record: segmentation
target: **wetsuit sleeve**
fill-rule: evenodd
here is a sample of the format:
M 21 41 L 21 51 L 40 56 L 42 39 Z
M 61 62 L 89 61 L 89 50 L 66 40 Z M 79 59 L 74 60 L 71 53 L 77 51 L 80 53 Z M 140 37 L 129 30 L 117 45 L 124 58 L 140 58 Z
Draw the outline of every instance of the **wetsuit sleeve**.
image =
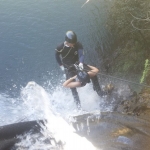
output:
M 63 46 L 63 43 L 62 43 L 56 47 L 55 52 L 55 57 L 57 62 L 61 67 L 62 63 L 60 55 L 61 55 L 61 50 Z
M 83 47 L 81 43 L 78 43 L 78 50 L 79 62 L 84 63 L 84 54 Z
M 61 67 L 62 63 L 60 56 L 60 53 L 56 51 L 58 50 L 56 48 L 55 57 L 57 62 Z
M 78 50 L 79 62 L 84 63 L 84 56 L 83 49 L 80 49 Z

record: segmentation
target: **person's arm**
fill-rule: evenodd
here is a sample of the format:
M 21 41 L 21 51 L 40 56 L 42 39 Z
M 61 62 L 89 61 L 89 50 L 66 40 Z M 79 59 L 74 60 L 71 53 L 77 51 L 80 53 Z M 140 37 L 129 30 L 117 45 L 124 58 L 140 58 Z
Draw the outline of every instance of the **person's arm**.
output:
M 80 87 L 81 85 L 81 83 L 77 81 L 74 82 L 73 80 L 77 77 L 75 76 L 65 81 L 63 84 L 64 87 L 71 88 Z
M 62 62 L 60 57 L 60 53 L 56 50 L 55 55 L 56 60 L 60 67 L 62 64 Z
M 87 65 L 87 66 L 92 70 L 88 71 L 89 76 L 92 77 L 96 75 L 97 75 L 97 74 L 99 71 L 99 69 L 93 66 Z
M 62 43 L 58 45 L 55 49 L 55 58 L 60 67 L 63 66 L 62 63 L 62 61 L 60 56 L 64 46 L 64 43 Z
M 84 61 L 84 52 L 82 44 L 79 42 L 77 42 L 78 52 L 79 63 L 82 63 L 83 65 Z
M 82 63 L 83 65 L 84 61 L 84 54 L 83 49 L 79 49 L 78 51 L 79 63 Z
M 56 49 L 55 56 L 56 60 L 59 65 L 61 70 L 64 71 L 65 69 L 63 65 L 60 57 L 60 53 L 59 52 L 58 53 Z
M 78 55 L 79 65 L 80 70 L 83 70 L 84 57 L 84 53 L 82 44 L 79 42 L 77 42 L 78 51 Z

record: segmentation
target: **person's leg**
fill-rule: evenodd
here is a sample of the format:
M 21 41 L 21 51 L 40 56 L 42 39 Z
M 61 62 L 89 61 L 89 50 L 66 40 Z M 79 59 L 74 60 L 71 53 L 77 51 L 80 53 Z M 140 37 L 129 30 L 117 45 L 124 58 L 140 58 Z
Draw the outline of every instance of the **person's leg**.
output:
M 73 97 L 78 109 L 82 108 L 81 107 L 80 101 L 77 90 L 75 89 L 77 88 L 70 88 L 72 93 Z M 64 72 L 66 72 L 66 78 L 68 79 L 76 75 L 76 70 L 72 68 L 73 69 L 70 69 Z
M 80 101 L 77 90 L 75 89 L 77 88 L 70 88 L 73 96 L 74 98 L 74 100 L 78 109 L 82 108 L 81 107 Z
M 99 96 L 103 96 L 103 90 L 102 92 L 101 88 L 99 84 L 98 77 L 96 76 L 92 77 L 91 79 L 93 86 L 94 91 L 96 91 Z M 87 71 L 91 70 L 85 63 L 84 66 L 85 71 Z
M 97 76 L 95 76 L 91 78 L 92 84 L 93 84 L 93 88 L 97 93 L 99 96 L 103 96 L 103 93 L 99 84 Z

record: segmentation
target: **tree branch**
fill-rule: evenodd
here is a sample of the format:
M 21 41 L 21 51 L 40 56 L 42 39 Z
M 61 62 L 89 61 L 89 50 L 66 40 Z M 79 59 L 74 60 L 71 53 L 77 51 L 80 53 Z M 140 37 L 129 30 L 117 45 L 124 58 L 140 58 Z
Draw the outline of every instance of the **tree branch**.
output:
M 150 29 L 141 29 L 137 27 L 133 24 L 134 20 L 134 18 L 131 22 L 132 27 L 138 30 L 150 30 Z
M 150 19 L 148 13 L 149 15 L 150 11 L 148 11 L 147 14 L 147 18 L 144 19 L 136 17 L 130 13 L 133 18 L 137 20 L 147 21 L 150 22 Z
M 144 19 L 136 17 L 133 15 L 131 14 L 133 13 L 130 13 L 134 19 L 131 21 L 131 23 L 132 27 L 136 29 L 137 30 L 150 30 L 150 29 L 146 29 L 145 27 L 145 29 L 141 29 L 135 26 L 133 23 L 135 20 L 143 21 L 147 21 L 148 24 L 150 22 L 150 18 L 149 15 L 150 11 L 148 11 L 147 14 L 147 18 Z

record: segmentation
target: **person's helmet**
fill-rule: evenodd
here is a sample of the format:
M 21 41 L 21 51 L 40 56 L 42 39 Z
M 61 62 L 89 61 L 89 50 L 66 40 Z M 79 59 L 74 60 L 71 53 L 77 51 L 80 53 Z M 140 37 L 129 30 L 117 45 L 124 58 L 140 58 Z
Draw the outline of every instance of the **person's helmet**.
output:
M 77 42 L 77 38 L 76 34 L 72 31 L 68 31 L 66 32 L 65 41 L 69 42 L 67 43 L 72 43 L 73 44 Z
M 88 73 L 84 71 L 79 71 L 78 70 L 77 77 L 81 83 L 82 82 L 84 84 L 89 83 L 90 82 L 90 78 Z

